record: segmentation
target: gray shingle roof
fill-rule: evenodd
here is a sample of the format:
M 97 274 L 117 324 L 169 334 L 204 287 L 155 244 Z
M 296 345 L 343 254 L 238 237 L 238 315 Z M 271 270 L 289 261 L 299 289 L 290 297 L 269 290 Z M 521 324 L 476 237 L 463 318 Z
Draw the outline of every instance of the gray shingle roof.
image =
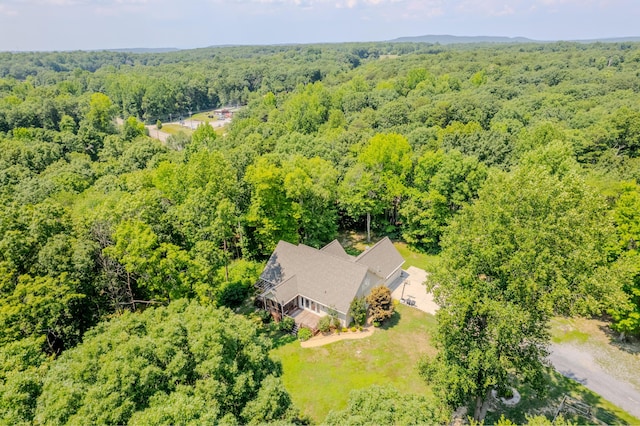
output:
M 388 277 L 399 267 L 404 263 L 404 260 L 388 237 L 385 237 L 372 247 L 366 250 L 357 257 L 355 261 L 360 264 L 366 265 L 372 272 L 384 279 Z
M 344 259 L 354 261 L 355 257 L 348 254 L 339 242 L 339 241 L 334 239 L 334 240 L 322 248 L 321 247 L 321 251 L 325 252 Z
M 348 255 L 336 239 L 320 250 L 301 244 L 296 246 L 281 240 L 270 258 L 260 278 L 275 285 L 273 292 L 280 303 L 287 303 L 298 294 L 333 308 L 342 313 L 347 313 L 351 302 L 355 296 L 369 269 L 384 279 L 405 262 L 387 237 L 356 258 Z

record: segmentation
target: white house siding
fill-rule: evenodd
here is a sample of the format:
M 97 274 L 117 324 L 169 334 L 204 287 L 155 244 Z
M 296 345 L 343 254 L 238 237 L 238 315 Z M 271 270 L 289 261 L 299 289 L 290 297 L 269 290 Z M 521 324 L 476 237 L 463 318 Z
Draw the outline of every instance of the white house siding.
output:
M 343 327 L 347 327 L 351 321 L 351 319 L 350 315 L 341 313 L 338 313 L 338 317 L 340 320 Z
M 388 286 L 394 282 L 395 280 L 399 278 L 402 272 L 402 268 L 400 267 L 398 267 L 387 279 L 385 282 L 385 285 Z

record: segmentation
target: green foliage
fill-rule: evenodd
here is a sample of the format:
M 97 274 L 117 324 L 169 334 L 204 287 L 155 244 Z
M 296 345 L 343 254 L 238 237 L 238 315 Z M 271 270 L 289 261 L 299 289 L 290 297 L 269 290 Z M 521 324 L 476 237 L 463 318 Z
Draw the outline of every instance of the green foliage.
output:
M 290 402 L 278 379 L 273 376 L 279 369 L 266 355 L 269 345 L 248 320 L 234 315 L 229 310 L 220 310 L 178 300 L 166 308 L 150 308 L 141 313 L 127 313 L 99 326 L 86 335 L 82 344 L 64 353 L 47 374 L 36 410 L 35 421 L 43 423 L 105 423 L 150 422 L 189 423 L 193 422 L 231 420 L 242 423 L 284 419 L 290 407 Z M 265 393 L 274 391 L 280 388 L 278 397 L 273 401 L 265 401 Z
M 327 333 L 331 330 L 332 322 L 331 317 L 327 315 L 321 317 L 318 323 L 318 330 L 323 333 Z
M 300 341 L 304 341 L 309 340 L 312 336 L 312 331 L 307 328 L 303 327 L 298 330 L 297 336 Z
M 138 137 L 145 135 L 147 131 L 143 123 L 139 121 L 134 117 L 130 116 L 124 122 L 122 128 L 121 133 L 123 140 L 128 141 L 132 141 Z
M 343 425 L 382 424 L 405 425 L 446 423 L 447 415 L 440 410 L 435 402 L 427 399 L 422 396 L 401 394 L 398 390 L 390 386 L 379 386 L 375 385 L 364 389 L 352 391 L 349 398 L 348 407 L 342 411 L 331 411 L 323 423 L 330 425 Z
M 295 326 L 295 321 L 293 318 L 289 317 L 285 317 L 280 321 L 279 326 L 280 331 L 284 332 L 285 333 L 291 333 Z
M 0 345 L 0 423 L 5 424 L 28 424 L 32 421 L 36 406 L 36 400 L 41 393 L 43 377 L 47 370 L 48 360 L 42 351 L 42 347 L 46 337 L 31 337 Z
M 70 280 L 66 272 L 57 277 L 34 277 L 27 275 L 19 276 L 13 291 L 7 293 L 0 301 L 0 343 L 5 344 L 26 338 L 46 337 L 46 348 L 48 353 L 59 353 L 63 348 L 65 344 L 72 345 L 79 341 L 82 328 L 79 318 L 75 311 L 80 308 L 82 299 L 86 296 L 78 292 L 77 284 Z
M 378 134 L 371 138 L 359 155 L 357 161 L 346 173 L 340 189 L 340 202 L 350 217 L 357 220 L 364 214 L 368 215 L 367 230 L 369 236 L 369 222 L 370 216 L 378 216 L 387 210 L 393 227 L 397 221 L 399 205 L 406 191 L 406 181 L 412 166 L 411 156 L 412 150 L 406 138 L 397 134 Z
M 438 251 L 442 233 L 455 214 L 464 206 L 476 199 L 478 190 L 486 178 L 488 169 L 474 157 L 466 157 L 456 150 L 445 153 L 441 151 L 434 152 L 428 151 L 420 157 L 414 171 L 414 185 L 408 198 L 403 205 L 400 212 L 403 219 L 403 239 L 413 247 L 421 251 Z
M 638 149 L 639 62 L 635 44 L 548 44 L 462 47 L 435 46 L 422 43 L 372 43 L 316 46 L 226 47 L 158 54 L 106 52 L 17 53 L 0 56 L 0 321 L 5 371 L 17 370 L 0 381 L 0 416 L 12 423 L 31 422 L 44 371 L 59 361 L 42 355 L 71 349 L 82 340 L 85 331 L 109 316 L 182 297 L 193 297 L 205 304 L 236 306 L 246 300 L 261 266 L 241 264 L 247 259 L 268 257 L 279 238 L 318 247 L 335 238 L 339 225 L 347 231 L 360 227 L 400 235 L 416 250 L 437 252 L 444 247 L 445 270 L 459 270 L 461 284 L 504 293 L 505 313 L 492 304 L 476 309 L 461 297 L 459 317 L 496 318 L 495 336 L 514 333 L 509 324 L 544 324 L 549 305 L 566 314 L 608 312 L 615 320 L 614 328 L 625 335 L 637 333 L 639 317 L 636 184 L 640 176 Z M 205 124 L 192 133 L 172 135 L 165 144 L 146 138 L 141 120 L 158 125 L 184 117 L 187 111 L 208 110 L 230 104 L 243 105 L 222 134 Z M 171 395 L 155 395 L 140 423 L 184 423 L 205 401 L 194 390 L 178 388 Z M 536 320 L 512 314 L 511 300 L 534 299 L 516 306 L 546 306 Z M 198 419 L 206 423 L 222 421 L 213 407 L 210 415 Z M 448 258 L 455 245 L 461 252 L 455 263 Z M 224 421 L 250 422 L 253 414 Z M 125 119 L 119 132 L 116 127 L 117 115 Z M 608 205 L 591 191 L 602 192 Z M 593 217 L 584 213 L 591 202 Z M 474 294 L 468 300 L 485 301 Z
M 614 207 L 614 217 L 618 239 L 618 246 L 621 251 L 621 255 L 616 264 L 618 271 L 626 275 L 626 279 L 622 287 L 628 296 L 628 301 L 610 305 L 609 310 L 615 321 L 613 328 L 620 333 L 629 334 L 640 334 L 640 249 L 637 243 L 640 239 L 640 189 L 636 183 L 622 185 L 622 191 L 618 198 Z
M 253 286 L 257 280 L 262 270 L 263 265 L 249 260 L 239 259 L 230 264 L 228 268 L 228 281 L 226 277 L 226 269 L 223 267 L 219 269 L 216 279 L 216 283 L 223 283 L 218 286 L 217 300 L 218 306 L 226 306 L 232 308 L 239 306 L 244 302 L 251 293 Z M 197 291 L 202 291 L 202 285 L 197 285 Z
M 354 322 L 358 326 L 363 326 L 366 322 L 367 312 L 367 308 L 364 296 L 360 298 L 356 297 L 352 301 L 350 305 L 349 312 Z
M 113 133 L 114 129 L 114 125 L 113 121 L 115 117 L 115 109 L 111 100 L 109 97 L 101 93 L 95 93 L 91 95 L 89 110 L 85 117 L 85 124 L 99 132 L 108 133 Z
M 199 125 L 193 133 L 191 137 L 191 143 L 187 147 L 187 153 L 189 154 L 198 152 L 206 149 L 211 151 L 216 149 L 215 142 L 217 138 L 217 134 L 213 128 L 209 123 L 206 122 Z
M 294 243 L 298 241 L 314 246 L 319 246 L 333 239 L 337 231 L 337 213 L 335 208 L 337 175 L 335 169 L 327 162 L 318 158 L 308 159 L 297 156 L 288 161 L 279 164 L 262 156 L 246 170 L 245 180 L 252 188 L 251 202 L 246 219 L 251 231 L 257 252 L 269 256 L 280 239 Z
M 377 323 L 381 323 L 388 319 L 393 315 L 394 307 L 391 296 L 391 292 L 389 288 L 383 285 L 379 285 L 371 289 L 371 291 L 365 299 L 369 309 L 369 316 L 372 322 Z
M 151 295 L 156 295 L 161 298 L 174 299 L 187 295 L 191 292 L 197 267 L 186 251 L 173 244 L 160 242 L 158 236 L 150 226 L 140 221 L 128 221 L 119 223 L 113 235 L 115 244 L 104 249 L 104 254 L 115 259 L 124 266 L 127 271 L 136 281 L 139 287 L 147 289 Z
M 508 386 L 512 373 L 537 390 L 543 391 L 543 363 L 549 338 L 547 329 L 549 317 L 554 314 L 599 313 L 620 297 L 620 282 L 609 274 L 607 249 L 611 243 L 611 222 L 602 199 L 592 192 L 577 174 L 570 172 L 563 176 L 551 173 L 552 167 L 532 165 L 518 168 L 510 174 L 494 173 L 480 191 L 478 201 L 461 212 L 448 229 L 443 244 L 441 268 L 430 279 L 441 308 L 438 312 L 439 329 L 437 337 L 438 355 L 424 363 L 422 372 L 451 407 L 467 403 L 470 398 L 475 399 L 474 419 L 484 418 L 489 391 L 495 387 L 500 390 Z

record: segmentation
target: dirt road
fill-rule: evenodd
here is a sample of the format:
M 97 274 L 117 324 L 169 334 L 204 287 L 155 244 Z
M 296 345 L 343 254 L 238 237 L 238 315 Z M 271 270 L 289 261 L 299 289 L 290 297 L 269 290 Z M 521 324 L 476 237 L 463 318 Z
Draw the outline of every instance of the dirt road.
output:
M 615 377 L 609 373 L 594 359 L 594 354 L 589 353 L 589 347 L 582 345 L 578 347 L 569 343 L 551 344 L 550 349 L 551 353 L 549 359 L 556 370 L 566 377 L 573 379 L 634 416 L 640 418 L 640 390 L 629 383 Z M 636 371 L 629 371 L 628 374 L 640 374 Z

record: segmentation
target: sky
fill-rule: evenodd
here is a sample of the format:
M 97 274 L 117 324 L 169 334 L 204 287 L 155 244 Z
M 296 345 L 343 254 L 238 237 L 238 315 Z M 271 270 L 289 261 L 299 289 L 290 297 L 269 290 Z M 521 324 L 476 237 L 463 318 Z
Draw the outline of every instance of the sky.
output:
M 0 51 L 26 51 L 83 50 L 144 47 L 153 48 L 165 47 L 190 48 L 232 44 L 276 44 L 390 40 L 398 37 L 440 34 L 467 36 L 520 36 L 540 40 L 569 40 L 640 36 L 640 0 L 323 0 L 30 0 L 0 0 Z

